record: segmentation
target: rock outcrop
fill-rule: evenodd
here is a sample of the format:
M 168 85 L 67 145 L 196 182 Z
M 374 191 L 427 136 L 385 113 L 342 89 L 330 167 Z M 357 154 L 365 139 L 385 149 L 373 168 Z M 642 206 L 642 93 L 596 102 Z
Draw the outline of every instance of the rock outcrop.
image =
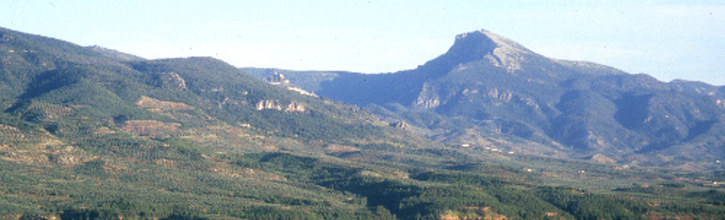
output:
M 306 110 L 304 106 L 302 104 L 292 101 L 290 104 L 289 103 L 285 109 L 285 112 L 303 112 Z
M 286 76 L 278 72 L 274 72 L 274 74 L 264 79 L 266 81 L 273 85 L 287 85 L 291 82 L 286 78 Z
M 283 108 L 283 107 L 278 100 L 260 100 L 256 105 L 256 109 L 259 111 L 268 109 L 289 112 L 303 112 L 306 110 L 305 106 L 297 102 L 293 101 L 292 101 Z
M 160 86 L 164 88 L 171 88 L 186 89 L 186 82 L 179 74 L 172 72 L 165 72 L 158 75 L 159 85 Z

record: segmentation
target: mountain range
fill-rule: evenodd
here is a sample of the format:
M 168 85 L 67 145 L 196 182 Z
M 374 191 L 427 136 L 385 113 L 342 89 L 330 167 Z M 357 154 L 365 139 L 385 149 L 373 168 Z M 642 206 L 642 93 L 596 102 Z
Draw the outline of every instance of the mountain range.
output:
M 266 82 L 211 56 L 151 60 L 99 46 L 81 46 L 61 40 L 0 28 L 0 219 L 631 219 L 692 218 L 716 219 L 725 215 L 722 165 L 703 162 L 721 157 L 722 88 L 690 82 L 662 83 L 643 75 L 630 75 L 614 69 L 590 63 L 550 60 L 490 32 L 476 32 L 460 35 L 451 51 L 415 70 L 376 75 L 336 72 L 295 73 L 253 68 L 247 71 L 270 81 Z M 675 137 L 654 129 L 651 124 L 666 130 L 674 125 Z M 670 166 L 690 169 L 661 169 Z M 621 143 L 640 144 L 625 147 Z M 629 158 L 642 164 L 624 161 Z
M 221 210 L 236 210 L 241 213 L 223 215 L 247 218 L 283 210 L 276 206 L 285 203 L 266 200 L 283 198 L 305 203 L 339 203 L 325 208 L 328 213 L 356 213 L 374 216 L 363 207 L 345 204 L 340 193 L 335 196 L 276 174 L 265 172 L 258 166 L 241 166 L 246 157 L 262 157 L 266 160 L 277 158 L 315 156 L 352 170 L 356 160 L 372 160 L 378 157 L 393 157 L 402 149 L 422 149 L 436 147 L 434 143 L 392 127 L 357 107 L 277 88 L 244 73 L 237 68 L 215 58 L 201 57 L 149 60 L 98 46 L 84 47 L 55 39 L 0 28 L 0 165 L 3 176 L 0 186 L 0 215 L 9 218 L 16 215 L 34 218 L 107 218 L 115 216 L 139 216 L 139 210 L 150 216 L 172 216 L 180 212 L 186 216 L 202 215 L 202 212 L 189 212 L 191 206 L 210 207 Z M 337 156 L 351 158 L 349 162 L 333 162 Z M 266 188 L 264 193 L 249 190 L 256 187 Z M 249 188 L 232 188 L 239 184 L 249 184 Z M 266 155 L 267 151 L 281 154 Z M 304 210 L 293 208 L 293 213 Z
M 450 145 L 470 145 L 478 147 L 505 147 L 509 151 L 566 158 L 591 159 L 595 161 L 665 167 L 694 168 L 709 168 L 718 167 L 715 161 L 725 157 L 725 88 L 702 83 L 678 80 L 666 83 L 644 74 L 630 74 L 612 67 L 589 62 L 552 59 L 538 54 L 511 40 L 485 30 L 457 35 L 452 47 L 444 54 L 414 69 L 384 74 L 369 74 L 327 71 L 295 71 L 275 69 L 243 68 L 244 71 L 263 79 L 275 74 L 284 76 L 291 86 L 315 93 L 320 96 L 361 106 L 389 122 L 404 121 L 417 133 Z

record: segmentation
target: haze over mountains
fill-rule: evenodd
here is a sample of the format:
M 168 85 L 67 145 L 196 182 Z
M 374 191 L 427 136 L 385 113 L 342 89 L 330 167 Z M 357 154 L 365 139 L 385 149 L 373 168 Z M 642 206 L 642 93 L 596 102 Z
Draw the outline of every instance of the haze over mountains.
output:
M 714 219 L 725 215 L 722 165 L 706 161 L 721 156 L 722 88 L 687 82 L 663 83 L 642 75 L 631 75 L 597 64 L 550 60 L 489 32 L 476 32 L 460 35 L 451 51 L 415 70 L 383 75 L 320 72 L 289 74 L 289 79 L 271 70 L 249 69 L 273 83 L 264 82 L 222 61 L 207 57 L 196 57 L 149 60 L 99 46 L 84 47 L 60 40 L 0 28 L 0 219 L 647 219 L 676 217 Z M 652 122 L 662 130 L 679 126 L 687 130 L 673 137 L 649 127 Z M 676 145 L 646 145 L 641 142 L 657 140 Z M 694 171 L 655 168 L 646 165 L 689 168 Z M 346 100 L 365 108 L 329 99 Z M 621 143 L 640 143 L 622 148 Z
M 589 62 L 560 60 L 544 57 L 513 41 L 484 30 L 457 35 L 453 45 L 447 52 L 415 69 L 386 74 L 367 74 L 344 72 L 313 71 L 301 72 L 287 70 L 244 68 L 244 70 L 262 79 L 277 71 L 287 77 L 291 84 L 321 96 L 361 106 L 390 122 L 405 121 L 418 133 L 451 145 L 468 144 L 481 147 L 503 146 L 513 151 L 540 155 L 579 158 L 627 164 L 640 164 L 675 167 L 713 167 L 715 161 L 725 157 L 725 87 L 718 87 L 698 82 L 676 81 L 666 83 L 644 74 L 629 74 L 611 67 Z

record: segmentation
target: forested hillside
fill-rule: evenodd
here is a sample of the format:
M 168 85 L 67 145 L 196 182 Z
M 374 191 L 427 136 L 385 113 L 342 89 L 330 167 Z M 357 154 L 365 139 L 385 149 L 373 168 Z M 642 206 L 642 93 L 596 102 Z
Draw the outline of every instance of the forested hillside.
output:
M 716 181 L 725 181 L 721 172 L 680 172 L 536 156 L 490 148 L 445 145 L 413 133 L 405 122 L 392 123 L 382 120 L 360 107 L 270 85 L 220 60 L 204 57 L 149 60 L 96 46 L 84 47 L 59 40 L 0 28 L 0 160 L 0 218 L 7 219 L 428 219 L 455 218 L 528 219 L 630 219 L 684 217 L 717 218 L 725 215 L 724 193 Z

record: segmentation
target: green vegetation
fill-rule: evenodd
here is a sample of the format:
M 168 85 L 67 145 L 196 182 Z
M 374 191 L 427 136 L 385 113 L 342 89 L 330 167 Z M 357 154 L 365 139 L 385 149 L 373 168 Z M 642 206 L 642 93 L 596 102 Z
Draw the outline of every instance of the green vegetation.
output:
M 711 218 L 725 215 L 724 191 L 707 183 L 722 181 L 722 172 L 696 173 L 631 168 L 619 169 L 613 165 L 533 156 L 496 154 L 477 148 L 444 147 L 401 129 L 393 128 L 359 108 L 270 86 L 220 61 L 209 58 L 168 59 L 163 60 L 119 59 L 123 54 L 108 54 L 56 40 L 0 29 L 0 166 L 0 218 L 6 219 L 150 219 L 438 219 L 446 217 L 533 219 L 636 219 L 651 216 L 685 216 Z M 263 100 L 273 104 L 269 109 L 257 107 Z M 286 110 L 296 104 L 305 110 Z
M 109 172 L 110 161 L 94 160 L 73 169 L 47 169 L 39 173 L 35 168 L 2 161 L 0 173 L 4 180 L 0 186 L 0 201 L 6 209 L 1 210 L 3 215 L 44 216 L 56 215 L 65 218 L 83 218 L 87 217 L 110 218 L 180 217 L 205 219 L 226 217 L 260 219 L 328 219 L 332 218 L 351 219 L 437 219 L 452 212 L 470 217 L 503 215 L 511 218 L 532 219 L 550 217 L 555 213 L 556 217 L 583 219 L 644 219 L 646 213 L 659 213 L 682 214 L 705 217 L 722 216 L 725 212 L 725 207 L 721 204 L 723 192 L 716 190 L 698 192 L 689 189 L 680 195 L 660 191 L 660 196 L 674 196 L 680 200 L 671 202 L 619 193 L 595 192 L 588 190 L 505 181 L 495 177 L 460 171 L 432 170 L 413 175 L 408 178 L 395 177 L 371 166 L 350 163 L 331 158 L 327 159 L 299 156 L 283 153 L 258 153 L 239 155 L 227 155 L 224 163 L 230 165 L 229 169 L 248 170 L 241 176 L 222 175 L 218 172 L 195 169 L 171 169 L 159 165 L 142 163 L 126 167 L 134 172 Z M 662 202 L 661 206 L 651 206 L 654 201 Z M 201 166 L 214 164 L 202 161 Z

